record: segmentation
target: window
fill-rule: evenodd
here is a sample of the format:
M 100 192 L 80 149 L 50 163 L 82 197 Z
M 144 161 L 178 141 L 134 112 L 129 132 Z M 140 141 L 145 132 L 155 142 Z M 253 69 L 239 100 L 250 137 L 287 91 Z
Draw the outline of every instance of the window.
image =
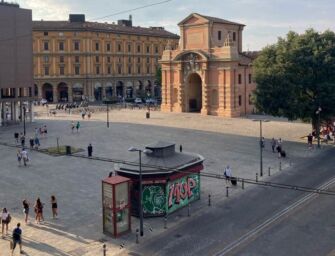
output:
M 222 37 L 221 33 L 223 32 L 219 31 L 218 32 L 218 40 L 222 41 L 221 40 L 222 38 L 221 35 Z
M 242 96 L 240 94 L 238 97 L 238 103 L 240 107 L 242 104 Z
M 128 44 L 128 52 L 131 52 L 131 46 L 132 45 Z
M 111 74 L 111 66 L 108 66 L 107 69 L 107 73 L 110 74 Z
M 49 50 L 49 43 L 50 42 L 46 41 L 44 43 L 44 50 L 47 51 Z
M 74 49 L 75 51 L 79 51 L 80 46 L 79 41 L 75 41 L 74 44 Z
M 233 32 L 233 41 L 236 41 L 236 32 Z
M 150 46 L 147 46 L 146 49 L 147 53 L 150 53 Z
M 59 56 L 59 61 L 60 63 L 64 63 L 64 56 Z
M 140 63 L 141 62 L 141 58 L 139 56 L 137 59 L 137 63 Z
M 75 56 L 75 63 L 79 63 L 80 61 L 80 57 L 79 56 Z
M 49 66 L 45 66 L 44 69 L 44 75 L 47 76 L 49 75 Z
M 248 96 L 249 105 L 252 105 L 252 95 L 250 93 Z
M 120 64 L 121 62 L 121 58 L 119 56 L 118 61 Z
M 122 66 L 120 65 L 118 65 L 118 74 L 121 74 L 122 72 Z
M 80 67 L 81 66 L 77 65 L 75 67 L 75 75 L 80 75 Z
M 128 74 L 131 74 L 132 73 L 131 66 L 130 64 L 128 67 Z
M 111 57 L 109 55 L 107 58 L 107 63 L 110 63 L 111 61 Z
M 96 73 L 97 75 L 100 74 L 100 66 L 96 66 Z
M 44 32 L 44 36 L 48 36 L 48 32 Z
M 158 46 L 155 46 L 155 53 L 158 54 Z
M 109 43 L 107 43 L 107 51 L 110 52 L 111 50 L 111 44 Z
M 96 63 L 99 63 L 99 56 L 96 56 L 95 61 L 96 59 Z
M 150 72 L 150 66 L 147 66 L 147 74 L 151 73 Z
M 118 52 L 122 51 L 121 50 L 121 44 L 119 42 L 118 47 Z
M 46 56 L 43 56 L 44 63 L 48 63 L 49 61 L 49 56 L 45 55 Z
M 252 75 L 250 73 L 248 76 L 249 84 L 253 83 L 252 82 Z
M 64 51 L 64 42 L 59 42 L 59 51 Z
M 138 66 L 137 69 L 139 75 L 141 72 L 141 66 Z
M 95 44 L 95 50 L 98 51 L 99 51 L 99 43 L 97 41 Z
M 60 75 L 64 75 L 64 66 L 60 66 L 59 69 L 59 73 Z
M 130 57 L 128 57 L 128 63 L 131 63 L 132 62 L 132 58 Z
M 242 82 L 242 78 L 241 74 L 238 74 L 238 84 L 241 84 Z
M 137 45 L 137 52 L 140 53 L 141 51 L 141 46 L 139 45 Z

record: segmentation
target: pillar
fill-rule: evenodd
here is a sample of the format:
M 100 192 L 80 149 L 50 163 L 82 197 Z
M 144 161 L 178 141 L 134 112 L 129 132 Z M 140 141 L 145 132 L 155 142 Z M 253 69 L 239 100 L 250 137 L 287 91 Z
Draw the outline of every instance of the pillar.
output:
M 72 84 L 69 84 L 68 87 L 68 102 L 73 102 L 73 95 Z
M 53 102 L 56 103 L 58 102 L 58 94 L 57 85 L 53 85 L 52 89 L 53 87 Z
M 185 108 L 184 103 L 184 88 L 183 77 L 183 73 L 181 67 L 179 67 L 178 72 L 178 76 L 177 89 L 178 87 L 177 101 L 178 103 L 175 109 L 174 108 L 174 112 L 183 112 Z
M 209 113 L 209 94 L 208 77 L 208 70 L 206 69 L 204 69 L 204 74 L 202 84 L 202 105 L 201 114 L 204 115 L 208 115 Z
M 39 100 L 43 98 L 43 86 L 41 84 L 37 84 L 38 92 L 38 98 Z
M 3 126 L 4 113 L 3 104 L 4 103 L 0 102 L 0 127 Z

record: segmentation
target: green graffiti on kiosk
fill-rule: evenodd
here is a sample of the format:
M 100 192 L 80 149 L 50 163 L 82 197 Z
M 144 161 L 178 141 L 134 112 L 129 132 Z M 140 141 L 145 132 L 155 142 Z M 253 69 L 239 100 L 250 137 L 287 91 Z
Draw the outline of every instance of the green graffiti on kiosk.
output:
M 160 215 L 165 213 L 165 203 L 166 205 L 165 196 L 164 185 L 150 185 L 148 186 L 144 186 L 143 191 L 143 213 L 149 215 Z

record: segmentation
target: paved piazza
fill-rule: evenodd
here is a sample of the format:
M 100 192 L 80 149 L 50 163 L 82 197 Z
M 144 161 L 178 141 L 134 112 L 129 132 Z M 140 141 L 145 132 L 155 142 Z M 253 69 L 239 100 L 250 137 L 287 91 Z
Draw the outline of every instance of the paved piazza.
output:
M 123 255 L 129 250 L 136 251 L 135 236 L 133 232 L 119 239 L 113 239 L 102 235 L 101 182 L 113 168 L 113 163 L 104 162 L 67 156 L 55 157 L 38 152 L 30 152 L 31 161 L 27 167 L 19 167 L 16 160 L 16 148 L 0 145 L 0 207 L 7 207 L 14 218 L 10 225 L 10 231 L 18 220 L 23 223 L 21 201 L 26 197 L 32 206 L 38 195 L 45 204 L 45 222 L 39 226 L 32 221 L 29 225 L 22 225 L 24 237 L 24 250 L 27 255 L 37 256 L 42 255 L 102 255 L 102 240 L 107 242 L 107 255 Z M 46 124 L 48 128 L 48 136 L 41 139 L 41 148 L 56 146 L 56 140 L 58 136 L 61 145 L 71 145 L 85 149 L 90 142 L 94 148 L 93 155 L 126 160 L 130 158 L 136 160 L 137 155 L 126 150 L 131 146 L 141 146 L 160 140 L 175 141 L 177 149 L 181 143 L 184 151 L 190 151 L 202 154 L 205 158 L 205 171 L 219 174 L 223 173 L 223 167 L 229 163 L 235 177 L 254 178 L 259 169 L 259 149 L 258 145 L 259 123 L 251 121 L 252 117 L 240 119 L 226 119 L 210 116 L 202 116 L 195 114 L 172 114 L 153 111 L 150 119 L 145 119 L 145 110 L 112 110 L 110 113 L 111 127 L 106 129 L 106 113 L 94 113 L 90 121 L 83 121 L 80 133 L 71 133 L 70 120 L 81 119 L 79 115 L 69 116 L 61 112 L 55 117 L 39 116 L 35 123 L 28 125 L 27 136 L 32 136 L 34 128 Z M 268 166 L 272 168 L 272 175 L 281 175 L 278 171 L 279 161 L 276 154 L 271 153 L 269 141 L 273 136 L 283 138 L 283 149 L 288 153 L 288 159 L 282 160 L 283 172 L 287 172 L 306 158 L 319 152 L 307 150 L 306 141 L 299 138 L 309 133 L 310 125 L 288 122 L 281 120 L 273 120 L 263 125 L 263 133 L 266 139 L 266 146 L 264 154 L 264 171 L 267 175 Z M 200 214 L 207 206 L 207 195 L 212 194 L 212 203 L 225 200 L 225 181 L 216 179 L 202 178 L 202 199 L 192 204 L 192 214 Z M 164 231 L 162 218 L 145 219 L 144 241 Z M 16 127 L 1 127 L 0 132 L 0 142 L 14 143 L 13 132 L 23 130 Z M 169 217 L 168 225 L 170 229 L 187 219 L 187 209 L 182 209 Z M 51 220 L 50 194 L 56 195 L 59 206 L 59 219 Z M 9 256 L 9 236 L 5 240 L 0 238 L 0 255 Z M 247 187 L 243 192 L 239 186 L 231 189 L 232 196 L 243 196 L 251 186 Z M 132 231 L 138 227 L 138 220 L 132 217 Z M 269 179 L 266 174 L 263 179 Z M 33 213 L 31 208 L 31 221 Z

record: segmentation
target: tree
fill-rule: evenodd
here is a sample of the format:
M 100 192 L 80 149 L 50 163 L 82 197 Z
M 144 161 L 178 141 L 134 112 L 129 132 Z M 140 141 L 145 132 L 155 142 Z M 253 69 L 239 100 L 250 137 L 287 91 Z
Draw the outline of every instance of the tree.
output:
M 156 70 L 156 75 L 155 73 L 156 79 L 158 84 L 161 85 L 162 81 L 162 71 L 160 65 Z
M 294 32 L 289 32 L 285 38 L 279 38 L 277 43 L 264 48 L 254 63 L 255 78 L 257 85 L 255 93 L 255 103 L 257 108 L 264 113 L 276 116 L 284 116 L 291 120 L 300 119 L 307 121 L 311 121 L 314 128 L 318 118 L 316 112 L 321 106 L 321 120 L 327 121 L 335 117 L 335 33 L 329 30 L 322 33 L 309 29 L 303 34 L 298 34 Z

